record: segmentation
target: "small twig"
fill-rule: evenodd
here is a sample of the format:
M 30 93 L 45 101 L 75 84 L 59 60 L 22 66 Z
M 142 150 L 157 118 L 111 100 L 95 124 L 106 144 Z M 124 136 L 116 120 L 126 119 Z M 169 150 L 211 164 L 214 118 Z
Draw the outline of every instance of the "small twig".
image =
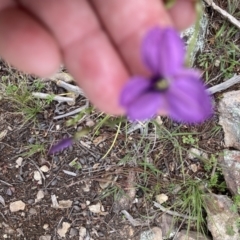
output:
M 73 172 L 65 170 L 63 170 L 64 173 L 71 176 L 75 176 L 73 177 L 77 176 L 77 174 Z
M 145 222 L 145 223 L 139 221 L 134 219 L 133 218 L 126 210 L 123 210 L 121 211 L 128 220 L 134 227 L 141 226 L 146 226 L 149 224 Z
M 215 174 L 218 162 L 216 161 L 215 161 L 211 174 L 211 178 L 213 178 Z
M 85 96 L 85 95 L 82 89 L 81 89 L 77 86 L 73 85 L 61 80 L 58 80 L 56 83 L 58 86 L 63 88 L 70 92 L 73 92 L 77 94 L 78 95 Z
M 0 180 L 0 182 L 8 186 L 11 186 L 12 188 L 13 185 L 6 182 L 2 180 Z
M 210 80 L 208 81 L 207 82 L 208 85 L 212 82 L 214 81 L 224 74 L 224 72 L 221 72 L 221 73 Z M 202 73 L 202 75 L 203 75 L 203 74 Z
M 45 99 L 49 99 L 49 98 L 56 101 L 61 102 L 66 102 L 75 103 L 75 99 L 68 97 L 64 97 L 56 95 L 55 96 L 50 94 L 43 93 L 37 92 L 33 92 L 32 95 L 36 98 Z
M 234 85 L 235 84 L 240 83 L 240 75 L 237 75 L 224 82 L 209 88 L 206 90 L 211 94 L 216 94 L 214 93 L 222 91 Z
M 4 214 L 0 212 L 1 215 L 6 223 L 8 222 L 4 215 L 2 215 Z
M 182 226 L 185 221 L 185 219 L 183 219 L 180 225 L 174 235 L 174 236 L 173 240 L 178 240 L 176 238 L 178 234 L 178 233 L 180 230 Z
M 101 159 L 107 158 L 105 157 L 109 154 L 113 147 L 116 142 L 118 136 L 120 131 L 121 123 L 119 123 L 118 128 L 113 141 L 110 147 L 103 157 Z
M 237 19 L 221 8 L 214 3 L 213 0 L 204 0 L 205 2 L 215 10 L 225 17 L 226 18 L 234 25 L 238 28 L 240 29 L 240 23 Z
M 57 116 L 53 118 L 54 120 L 61 119 L 65 117 L 66 117 L 77 114 L 78 113 L 89 107 L 89 102 L 87 102 L 86 105 L 85 105 L 74 110 L 65 114 Z
M 60 221 L 58 223 L 56 228 L 55 229 L 55 233 L 54 236 L 55 234 L 54 238 L 55 236 L 54 240 L 55 239 L 57 235 L 57 231 L 62 223 L 62 222 L 64 218 L 65 217 L 61 217 Z
M 160 210 L 170 215 L 183 218 L 190 220 L 197 220 L 197 218 L 191 217 L 187 215 L 178 213 L 179 212 L 172 211 L 168 209 L 167 209 L 160 204 L 156 202 L 153 202 L 155 207 L 159 208 Z

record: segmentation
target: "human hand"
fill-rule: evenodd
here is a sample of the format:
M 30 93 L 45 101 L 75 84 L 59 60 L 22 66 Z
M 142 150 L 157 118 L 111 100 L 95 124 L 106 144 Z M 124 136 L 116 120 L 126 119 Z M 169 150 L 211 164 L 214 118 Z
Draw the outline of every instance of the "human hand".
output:
M 194 0 L 177 0 L 173 8 L 168 11 L 164 8 L 163 2 L 159 0 L 69 0 L 33 0 L 1 0 L 0 5 L 0 55 L 6 60 L 21 70 L 41 76 L 47 76 L 55 72 L 61 63 L 65 65 L 78 83 L 95 106 L 101 110 L 111 114 L 120 114 L 124 112 L 119 105 L 119 96 L 123 86 L 131 74 L 148 74 L 141 61 L 140 50 L 141 39 L 148 30 L 156 25 L 165 26 L 172 26 L 181 30 L 192 24 L 195 18 Z

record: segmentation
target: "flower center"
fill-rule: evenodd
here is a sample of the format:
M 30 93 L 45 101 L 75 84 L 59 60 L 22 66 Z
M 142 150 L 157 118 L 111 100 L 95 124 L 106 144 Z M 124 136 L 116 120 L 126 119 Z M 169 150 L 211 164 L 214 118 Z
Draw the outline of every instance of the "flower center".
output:
M 169 86 L 169 84 L 167 80 L 165 79 L 158 79 L 156 83 L 155 82 L 155 87 L 159 90 L 166 90 Z

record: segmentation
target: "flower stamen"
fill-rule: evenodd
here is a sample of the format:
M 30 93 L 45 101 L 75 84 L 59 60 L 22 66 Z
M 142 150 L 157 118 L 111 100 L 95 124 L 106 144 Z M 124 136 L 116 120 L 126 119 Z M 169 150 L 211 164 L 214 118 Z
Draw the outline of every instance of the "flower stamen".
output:
M 160 79 L 156 82 L 155 86 L 157 89 L 158 90 L 162 90 L 160 91 L 167 90 L 169 86 L 169 82 L 165 79 Z

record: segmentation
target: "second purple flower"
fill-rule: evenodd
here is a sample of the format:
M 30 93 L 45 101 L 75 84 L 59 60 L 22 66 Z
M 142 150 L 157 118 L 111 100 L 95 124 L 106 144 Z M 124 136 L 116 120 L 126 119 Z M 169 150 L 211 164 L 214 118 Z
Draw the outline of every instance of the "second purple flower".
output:
M 167 115 L 178 122 L 193 123 L 200 123 L 212 115 L 212 108 L 211 99 L 206 90 L 198 72 L 196 70 L 184 68 L 185 52 L 183 42 L 177 33 L 173 28 L 167 28 L 163 29 L 156 27 L 148 32 L 142 43 L 142 57 L 145 64 L 152 72 L 152 76 L 148 79 L 141 76 L 133 76 L 125 86 L 120 97 L 120 103 L 126 110 L 128 117 L 132 120 L 144 120 L 149 119 L 155 115 L 160 111 L 167 113 Z

